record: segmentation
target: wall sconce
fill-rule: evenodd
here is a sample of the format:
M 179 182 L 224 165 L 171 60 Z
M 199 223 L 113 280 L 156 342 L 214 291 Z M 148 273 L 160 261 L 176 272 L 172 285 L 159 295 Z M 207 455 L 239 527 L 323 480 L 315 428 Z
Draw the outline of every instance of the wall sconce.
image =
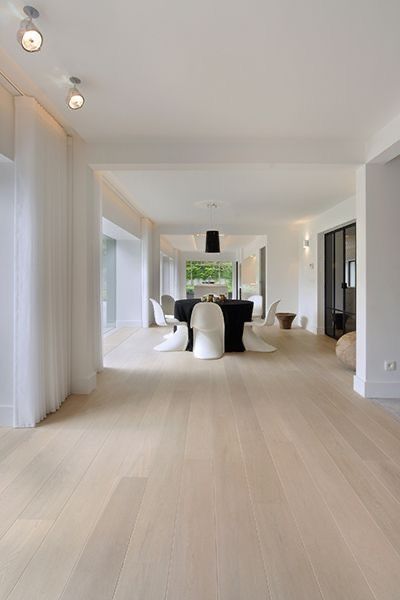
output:
M 303 246 L 304 248 L 308 248 L 310 245 L 310 240 L 308 239 L 304 239 L 303 242 Z

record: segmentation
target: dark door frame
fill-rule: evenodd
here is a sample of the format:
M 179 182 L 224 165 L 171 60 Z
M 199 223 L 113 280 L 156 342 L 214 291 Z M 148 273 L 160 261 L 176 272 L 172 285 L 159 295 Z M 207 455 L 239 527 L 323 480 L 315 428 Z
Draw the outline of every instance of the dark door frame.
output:
M 346 308 L 346 290 L 347 286 L 346 279 L 346 250 L 345 246 L 346 240 L 346 230 L 350 228 L 355 228 L 355 238 L 357 235 L 356 222 L 353 222 L 337 228 L 324 234 L 324 324 L 325 334 L 330 337 L 337 339 L 346 332 L 354 330 L 356 328 L 346 329 L 346 317 L 349 316 L 353 317 L 355 322 L 357 309 L 355 305 L 355 312 L 349 312 Z M 330 306 L 328 302 L 328 294 L 327 277 L 328 273 L 327 256 L 327 247 L 329 236 L 333 236 L 333 252 L 331 270 L 331 284 L 332 292 L 331 296 L 335 299 L 336 293 L 335 289 L 336 275 L 336 252 L 335 233 L 343 231 L 342 250 L 343 261 L 341 277 L 342 281 L 341 284 L 343 296 L 342 301 L 342 311 L 335 306 Z M 342 327 L 337 327 L 337 318 L 342 318 Z M 355 289 L 356 287 L 356 280 L 357 262 L 355 258 Z M 330 328 L 327 326 L 328 318 L 332 319 Z M 343 332 L 338 336 L 337 329 Z M 337 305 L 334 299 L 333 303 Z

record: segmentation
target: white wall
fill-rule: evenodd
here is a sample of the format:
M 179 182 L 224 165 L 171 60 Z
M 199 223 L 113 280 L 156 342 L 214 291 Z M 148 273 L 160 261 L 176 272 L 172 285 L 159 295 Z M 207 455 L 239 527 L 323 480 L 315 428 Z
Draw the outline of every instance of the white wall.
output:
M 117 300 L 117 327 L 128 326 L 142 326 L 142 292 L 141 269 L 141 241 L 137 239 L 119 239 L 116 244 L 116 274 L 117 288 L 116 292 Z
M 281 299 L 278 309 L 279 312 L 298 312 L 298 253 L 297 249 L 298 231 L 295 227 L 289 226 L 281 227 L 272 228 L 267 231 L 267 307 L 276 300 Z
M 302 225 L 297 241 L 297 249 L 299 256 L 299 296 L 298 323 L 313 333 L 324 334 L 324 299 L 323 295 L 324 285 L 324 233 L 356 220 L 356 201 L 353 197 L 346 200 Z M 303 247 L 303 239 L 308 239 L 310 244 L 308 248 Z
M 9 159 L 13 160 L 14 158 L 14 98 L 4 87 L 0 85 L 0 155 L 2 155 Z
M 298 229 L 289 225 L 266 228 L 266 235 L 260 236 L 256 236 L 255 240 L 241 250 L 240 255 L 242 259 L 255 254 L 258 260 L 259 254 L 259 250 L 266 245 L 266 307 L 280 298 L 279 311 L 297 313 L 298 307 Z
M 385 397 L 400 398 L 400 318 L 399 314 L 400 284 L 400 238 L 399 234 L 400 214 L 400 157 L 385 165 L 369 164 L 359 169 L 357 176 L 357 361 L 357 370 L 354 383 L 356 391 L 367 397 Z M 384 367 L 385 361 L 397 361 L 397 370 L 387 372 Z
M 14 215 L 15 171 L 13 163 L 0 163 L 0 299 L 0 342 L 0 426 L 11 426 L 13 422 L 13 406 L 14 402 L 13 383 L 13 357 L 14 337 L 13 333 L 14 315 Z

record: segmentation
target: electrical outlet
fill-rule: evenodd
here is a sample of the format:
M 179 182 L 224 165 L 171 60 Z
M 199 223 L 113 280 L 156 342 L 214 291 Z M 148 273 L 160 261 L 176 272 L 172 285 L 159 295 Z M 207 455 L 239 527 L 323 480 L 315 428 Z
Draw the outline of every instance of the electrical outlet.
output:
M 396 361 L 385 361 L 384 363 L 384 367 L 386 371 L 394 371 L 397 369 L 397 365 Z

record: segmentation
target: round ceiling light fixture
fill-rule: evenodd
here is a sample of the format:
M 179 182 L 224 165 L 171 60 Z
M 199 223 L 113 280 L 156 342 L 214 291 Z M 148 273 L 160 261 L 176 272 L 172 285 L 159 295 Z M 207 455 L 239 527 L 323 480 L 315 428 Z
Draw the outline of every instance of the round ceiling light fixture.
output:
M 27 17 L 21 21 L 20 27 L 17 33 L 17 38 L 20 44 L 25 51 L 32 53 L 39 51 L 41 49 L 43 42 L 43 36 L 39 30 L 33 22 L 33 19 L 37 19 L 39 16 L 39 11 L 31 6 L 25 6 L 23 10 Z
M 73 87 L 69 91 L 67 98 L 67 103 L 68 107 L 72 110 L 76 110 L 81 108 L 85 102 L 85 98 L 84 97 L 77 87 L 77 85 L 81 83 L 80 79 L 76 77 L 70 77 L 70 81 Z

